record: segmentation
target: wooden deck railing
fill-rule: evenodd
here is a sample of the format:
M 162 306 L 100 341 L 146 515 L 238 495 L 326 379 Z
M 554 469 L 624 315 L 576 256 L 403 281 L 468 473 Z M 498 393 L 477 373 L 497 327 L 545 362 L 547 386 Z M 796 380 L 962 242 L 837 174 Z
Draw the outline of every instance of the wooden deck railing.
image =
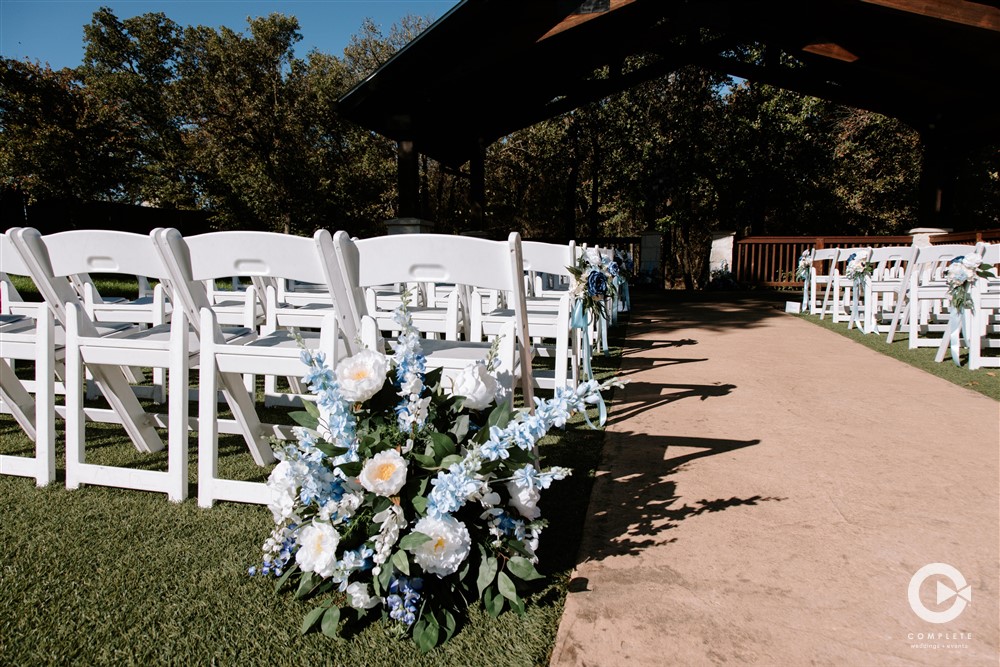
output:
M 912 244 L 911 235 L 895 236 L 797 236 L 775 237 L 749 237 L 736 242 L 733 272 L 738 283 L 772 287 L 802 287 L 802 282 L 795 279 L 794 275 L 800 254 L 807 249 L 833 247 L 880 247 Z M 992 230 L 984 232 L 972 232 L 931 237 L 933 243 L 974 243 L 980 241 L 1000 241 L 1000 230 Z

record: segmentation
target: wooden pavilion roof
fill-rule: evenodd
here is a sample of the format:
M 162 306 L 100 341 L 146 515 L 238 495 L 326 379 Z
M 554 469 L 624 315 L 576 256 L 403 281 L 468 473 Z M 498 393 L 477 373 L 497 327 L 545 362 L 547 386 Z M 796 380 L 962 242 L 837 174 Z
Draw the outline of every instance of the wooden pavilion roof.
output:
M 691 64 L 897 117 L 923 131 L 934 129 L 950 140 L 1000 141 L 1000 110 L 994 101 L 1000 75 L 1000 3 L 965 0 L 586 0 L 463 0 L 339 101 L 343 115 L 396 141 L 412 141 L 414 149 L 453 166 L 461 165 L 490 143 L 514 131 Z M 641 68 L 626 58 L 643 54 Z

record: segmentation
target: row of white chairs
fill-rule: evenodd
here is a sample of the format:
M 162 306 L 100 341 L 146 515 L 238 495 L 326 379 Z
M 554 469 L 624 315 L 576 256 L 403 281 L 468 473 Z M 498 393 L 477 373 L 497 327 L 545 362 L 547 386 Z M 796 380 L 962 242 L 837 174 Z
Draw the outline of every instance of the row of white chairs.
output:
M 975 253 L 983 257 L 983 262 L 1000 268 L 1000 244 L 980 244 L 974 245 L 951 245 L 827 248 L 811 250 L 809 276 L 804 286 L 803 307 L 822 319 L 829 315 L 836 322 L 847 322 L 849 327 L 857 326 L 866 334 L 884 334 L 890 343 L 903 331 L 907 335 L 909 348 L 938 347 L 937 361 L 942 361 L 949 341 L 947 334 L 950 311 L 950 300 L 945 274 L 953 260 Z M 973 307 L 967 314 L 962 338 L 968 349 L 969 367 L 1000 366 L 1000 357 L 984 354 L 985 349 L 1000 347 L 1000 280 L 979 278 L 971 289 Z M 854 281 L 846 276 L 848 261 L 856 258 L 866 260 L 873 268 L 859 293 L 855 293 Z
M 273 377 L 289 377 L 291 393 L 304 391 L 295 379 L 304 373 L 297 336 L 309 347 L 324 350 L 331 365 L 365 346 L 384 350 L 382 313 L 372 309 L 371 292 L 386 285 L 425 284 L 461 286 L 472 328 L 462 334 L 421 341 L 429 368 L 441 367 L 447 379 L 488 353 L 491 336 L 500 335 L 499 373 L 510 394 L 519 385 L 526 406 L 532 406 L 535 386 L 561 386 L 578 378 L 579 342 L 568 329 L 569 294 L 526 299 L 523 276 L 526 269 L 566 275 L 574 247 L 523 242 L 514 233 L 505 242 L 441 235 L 390 236 L 359 240 L 321 230 L 311 238 L 260 232 L 219 232 L 183 237 L 174 229 L 156 229 L 149 235 L 91 229 L 44 235 L 31 228 L 15 228 L 0 236 L 2 272 L 30 277 L 43 297 L 42 304 L 20 301 L 8 280 L 0 304 L 0 403 L 35 442 L 34 457 L 0 455 L 0 473 L 31 476 L 41 485 L 55 480 L 55 417 L 66 420 L 66 486 L 105 485 L 162 492 L 176 502 L 188 496 L 188 431 L 198 432 L 198 504 L 208 507 L 218 500 L 266 503 L 265 485 L 221 478 L 218 467 L 218 433 L 241 434 L 255 462 L 263 467 L 274 461 L 270 438 L 292 439 L 292 425 L 263 423 L 258 415 L 252 376 L 265 376 L 265 390 L 274 390 Z M 87 420 L 119 423 L 140 452 L 168 451 L 167 471 L 120 468 L 87 463 Z M 81 277 L 99 273 L 146 277 L 157 285 L 148 298 L 102 310 L 91 305 L 103 302 Z M 153 384 L 166 373 L 167 414 L 146 410 L 137 398 L 135 369 L 155 369 Z M 556 369 L 549 378 L 532 371 L 532 355 L 554 354 Z M 89 407 L 84 401 L 87 381 L 107 400 L 108 408 Z M 35 361 L 34 381 L 18 377 L 12 365 L 17 360 Z M 210 286 L 234 278 L 247 285 L 243 292 L 217 291 Z M 190 375 L 197 371 L 197 416 L 189 415 Z M 220 395 L 232 413 L 232 419 L 219 418 Z M 484 296 L 492 293 L 506 296 L 498 307 Z M 55 393 L 65 393 L 65 405 L 56 405 Z M 289 291 L 288 284 L 309 286 Z M 165 444 L 158 428 L 168 431 Z

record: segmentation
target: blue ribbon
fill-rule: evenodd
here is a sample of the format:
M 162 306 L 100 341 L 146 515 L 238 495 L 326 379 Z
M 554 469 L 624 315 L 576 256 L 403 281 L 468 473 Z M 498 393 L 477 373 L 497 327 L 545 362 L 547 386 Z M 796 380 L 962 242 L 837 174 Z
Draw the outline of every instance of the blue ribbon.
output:
M 861 277 L 854 279 L 853 283 L 851 312 L 848 327 L 849 330 L 855 323 L 862 334 L 869 333 L 865 330 L 865 326 L 860 316 L 860 310 L 859 303 L 860 293 L 864 287 L 865 277 L 862 275 Z
M 589 339 L 588 323 L 582 299 L 577 299 L 573 308 L 570 319 L 570 327 L 582 330 L 582 340 L 581 344 L 583 360 L 584 373 L 587 379 L 591 379 L 593 375 L 591 364 L 591 347 Z
M 628 281 L 624 276 L 620 275 L 618 277 L 620 291 L 624 300 L 624 311 L 629 312 L 631 311 L 631 306 Z

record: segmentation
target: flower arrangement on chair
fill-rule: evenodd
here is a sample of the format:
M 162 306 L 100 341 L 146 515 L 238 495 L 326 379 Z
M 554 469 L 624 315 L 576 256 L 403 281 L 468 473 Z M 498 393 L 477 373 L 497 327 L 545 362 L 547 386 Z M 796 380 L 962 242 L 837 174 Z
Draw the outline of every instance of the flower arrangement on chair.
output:
M 304 633 L 318 626 L 327 636 L 382 616 L 400 637 L 410 635 L 422 652 L 448 640 L 456 631 L 462 610 L 479 599 L 494 617 L 507 608 L 524 612 L 523 590 L 542 577 L 535 568 L 539 538 L 546 523 L 537 504 L 543 491 L 572 472 L 562 467 L 543 468 L 535 444 L 553 427 L 563 427 L 571 415 L 601 401 L 600 390 L 619 383 L 589 381 L 574 389 L 556 390 L 553 399 L 535 399 L 535 411 L 513 411 L 508 402 L 497 398 L 497 383 L 491 372 L 495 355 L 467 367 L 446 392 L 440 370 L 428 372 L 405 302 L 395 315 L 402 332 L 392 357 L 367 349 L 339 363 L 333 372 L 320 353 L 304 351 L 302 357 L 309 370 L 304 379 L 316 400 L 297 414 L 297 441 L 276 452 L 280 461 L 268 479 L 275 527 L 263 546 L 263 563 L 249 572 L 278 578 L 277 589 L 295 582 L 297 597 L 318 599 L 319 604 L 306 613 L 300 630 Z
M 982 256 L 976 253 L 954 258 L 945 271 L 945 279 L 948 286 L 952 311 L 973 310 L 973 301 L 969 290 L 978 278 L 995 278 L 992 266 L 982 261 Z
M 804 281 L 808 281 L 812 264 L 812 254 L 810 250 L 807 249 L 803 251 L 798 260 L 797 267 L 794 275 L 797 280 Z
M 578 258 L 576 266 L 567 267 L 574 279 L 570 292 L 573 303 L 570 326 L 582 330 L 582 356 L 584 376 L 589 379 L 593 377 L 591 365 L 591 342 L 589 338 L 589 323 L 597 323 L 601 330 L 597 334 L 603 345 L 605 354 L 608 352 L 606 329 L 610 316 L 609 307 L 614 308 L 617 300 L 619 267 L 614 260 L 603 256 L 595 249 L 588 249 Z
M 874 268 L 874 264 L 868 262 L 865 256 L 858 256 L 855 252 L 848 256 L 845 271 L 845 277 L 853 281 L 855 286 L 862 284 L 864 280 L 872 275 Z

